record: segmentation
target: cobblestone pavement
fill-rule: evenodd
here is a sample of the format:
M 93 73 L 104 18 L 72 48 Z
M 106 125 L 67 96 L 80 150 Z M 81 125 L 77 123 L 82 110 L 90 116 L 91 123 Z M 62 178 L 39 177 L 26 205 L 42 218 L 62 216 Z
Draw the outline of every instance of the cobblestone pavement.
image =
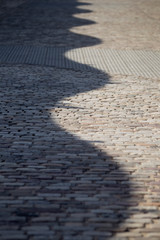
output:
M 89 15 L 85 13 L 81 13 L 81 15 L 74 15 L 81 18 L 86 18 L 89 20 L 95 21 L 96 23 L 95 27 L 91 27 L 88 25 L 77 27 L 76 26 L 72 28 L 72 32 L 77 33 L 82 33 L 88 35 L 89 32 L 91 36 L 99 38 L 103 41 L 98 45 L 94 47 L 102 47 L 121 49 L 149 49 L 160 50 L 160 27 L 159 23 L 160 19 L 160 7 L 159 0 L 133 0 L 135 1 L 127 0 L 111 0 L 91 0 L 83 0 L 83 2 L 88 3 L 93 3 L 84 8 L 92 11 Z
M 1 18 L 4 17 L 9 13 L 14 11 L 15 9 L 16 11 L 17 6 L 18 6 L 24 3 L 26 0 L 13 0 L 15 1 L 9 0 L 0 0 L 0 16 Z
M 1 64 L 0 69 L 1 104 L 0 127 L 0 166 L 0 240 L 82 240 L 142 240 L 160 240 L 160 156 L 159 146 L 160 142 L 160 115 L 159 98 L 160 80 L 155 79 L 131 76 L 115 75 L 108 75 L 100 70 L 95 72 L 54 68 L 41 66 L 22 65 L 16 64 Z M 86 4 L 72 0 L 65 1 L 51 0 L 29 0 L 7 17 L 1 18 L 0 27 L 0 44 L 23 44 L 39 46 L 66 46 L 71 48 L 90 47 L 103 47 L 119 49 L 147 49 L 158 50 L 159 27 L 154 25 L 158 18 L 157 10 L 159 6 L 158 1 L 154 0 L 153 8 L 150 8 L 151 1 L 134 1 L 129 0 L 115 1 L 107 1 L 85 0 Z M 130 10 L 131 15 L 125 11 L 135 5 L 135 12 Z M 141 32 L 139 27 L 144 25 L 144 15 L 146 26 Z M 108 31 L 104 32 L 107 23 L 111 23 Z M 151 38 L 151 27 L 154 32 Z

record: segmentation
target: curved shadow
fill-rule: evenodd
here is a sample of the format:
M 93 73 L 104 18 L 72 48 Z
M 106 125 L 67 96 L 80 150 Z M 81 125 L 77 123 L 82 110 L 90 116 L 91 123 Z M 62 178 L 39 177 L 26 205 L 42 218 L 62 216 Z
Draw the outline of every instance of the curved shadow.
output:
M 82 72 L 41 67 L 8 67 L 0 84 L 4 91 L 2 98 L 3 110 L 1 147 L 1 172 L 3 179 L 0 190 L 7 203 L 2 207 L 0 223 L 3 229 L 4 224 L 7 232 L 1 231 L 1 235 L 10 236 L 15 230 L 25 235 L 28 239 L 32 236 L 44 236 L 44 239 L 78 239 L 108 239 L 117 231 L 120 223 L 124 221 L 128 214 L 129 199 L 130 193 L 128 183 L 129 178 L 112 157 L 108 155 L 88 142 L 81 140 L 60 128 L 51 118 L 50 112 L 60 100 L 74 95 L 78 93 L 90 91 L 109 84 L 109 76 L 97 70 L 97 82 L 89 72 Z M 12 15 L 0 22 L 4 33 L 0 40 L 2 43 L 6 38 L 6 43 L 15 42 L 21 44 L 26 43 L 30 44 L 38 41 L 41 45 L 50 44 L 56 46 L 66 46 L 70 48 L 76 48 L 98 44 L 102 40 L 72 33 L 68 30 L 74 26 L 93 24 L 91 21 L 74 18 L 72 14 L 86 12 L 86 10 L 77 9 L 78 4 L 76 0 L 61 1 L 55 0 L 40 0 L 38 1 L 30 1 L 22 6 Z M 64 58 L 65 51 L 59 57 Z M 9 37 L 8 32 L 13 32 Z M 21 34 L 17 37 L 19 30 Z M 49 32 L 46 38 L 45 33 Z M 55 41 L 54 36 L 58 36 Z

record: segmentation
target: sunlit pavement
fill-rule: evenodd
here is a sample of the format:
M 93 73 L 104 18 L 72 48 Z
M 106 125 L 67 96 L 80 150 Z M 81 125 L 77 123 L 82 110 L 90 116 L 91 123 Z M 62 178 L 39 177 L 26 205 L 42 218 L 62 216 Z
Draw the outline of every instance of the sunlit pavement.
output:
M 160 97 L 159 60 L 159 40 L 160 36 L 159 17 L 160 2 L 155 0 L 139 1 L 123 0 L 119 1 L 91 0 L 81 1 L 71 0 L 67 1 L 49 0 L 28 1 L 3 17 L 0 23 L 0 84 L 1 88 L 0 145 L 1 164 L 0 173 L 0 239 L 4 240 L 46 240 L 51 239 L 68 240 L 72 239 L 97 240 L 105 239 L 118 240 L 138 240 L 142 239 L 160 240 L 160 213 L 160 153 L 159 149 L 160 141 L 160 112 L 159 101 Z

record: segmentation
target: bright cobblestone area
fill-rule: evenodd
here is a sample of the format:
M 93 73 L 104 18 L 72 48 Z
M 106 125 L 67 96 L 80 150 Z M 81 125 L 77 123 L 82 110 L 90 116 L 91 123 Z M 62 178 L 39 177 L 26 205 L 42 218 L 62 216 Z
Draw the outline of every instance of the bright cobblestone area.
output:
M 160 121 L 160 108 L 159 104 L 160 92 L 160 82 L 154 81 L 147 79 L 140 79 L 132 77 L 124 77 L 119 76 L 111 78 L 111 82 L 100 89 L 86 93 L 78 94 L 71 98 L 66 98 L 59 102 L 56 108 L 51 112 L 53 117 L 64 129 L 85 140 L 91 142 L 94 146 L 112 156 L 114 160 L 129 177 L 130 190 L 131 194 L 129 211 L 132 215 L 121 225 L 125 228 L 123 230 L 129 229 L 129 232 L 117 233 L 117 237 L 122 236 L 144 239 L 144 236 L 150 239 L 154 237 L 160 238 L 159 228 L 160 224 L 160 187 L 159 183 L 160 173 Z

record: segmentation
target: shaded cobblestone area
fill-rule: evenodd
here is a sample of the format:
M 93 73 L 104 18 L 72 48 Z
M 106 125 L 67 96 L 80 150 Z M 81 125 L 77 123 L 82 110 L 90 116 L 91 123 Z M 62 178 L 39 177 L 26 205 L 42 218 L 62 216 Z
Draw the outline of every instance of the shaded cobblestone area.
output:
M 0 126 L 0 240 L 7 240 L 82 240 L 142 240 L 159 240 L 160 214 L 160 191 L 159 186 L 160 176 L 159 151 L 160 137 L 159 81 L 154 79 L 137 78 L 133 76 L 109 76 L 101 71 L 93 72 L 24 65 L 4 64 L 0 66 L 1 109 Z M 77 48 L 91 46 L 108 46 L 117 48 L 125 48 L 127 42 L 127 48 L 148 48 L 159 49 L 155 39 L 148 37 L 146 31 L 139 43 L 135 38 L 129 41 L 131 35 L 122 37 L 113 23 L 115 33 L 113 46 L 110 36 L 105 32 L 94 35 L 97 28 L 90 27 L 86 35 L 87 24 L 93 24 L 93 15 L 96 21 L 104 21 L 103 15 L 107 9 L 116 9 L 116 1 L 112 1 L 111 8 L 106 7 L 98 14 L 93 12 L 98 3 L 102 6 L 103 1 L 92 1 L 93 5 L 78 3 L 74 0 L 62 1 L 54 0 L 36 1 L 30 0 L 0 22 L 0 44 L 24 44 L 62 46 Z M 123 13 L 127 6 L 132 6 L 132 1 L 126 0 L 118 3 Z M 111 22 L 115 12 L 110 11 L 110 15 L 106 15 Z M 145 11 L 149 11 L 150 1 L 145 6 Z M 82 19 L 78 19 L 74 14 L 81 14 Z M 157 27 L 154 36 L 159 36 L 159 31 Z M 126 26 L 126 19 L 123 17 L 122 25 Z M 140 1 L 139 6 L 144 6 L 144 1 Z M 84 21 L 84 16 L 89 19 Z
M 15 9 L 26 1 L 28 0 L 13 0 L 15 1 L 11 0 L 0 0 L 0 19 L 1 19 L 6 16 L 10 13 L 14 11 L 15 10 L 17 10 Z
M 118 162 L 101 149 L 96 148 L 91 142 L 81 140 L 62 128 L 52 120 L 52 112 L 57 112 L 57 105 L 55 109 L 54 104 L 65 96 L 71 96 L 91 89 L 94 82 L 93 90 L 107 82 L 106 75 L 101 73 L 97 74 L 94 78 L 92 73 L 87 73 L 56 69 L 39 67 L 8 67 L 1 67 L 1 86 L 4 90 L 1 96 L 3 100 L 2 102 L 1 135 L 1 190 L 2 198 L 0 202 L 1 206 L 1 239 L 78 239 L 82 238 L 89 239 L 96 239 L 96 236 L 101 239 L 105 239 L 113 234 L 120 222 L 124 220 L 129 214 L 127 210 L 130 205 L 130 188 L 128 171 L 121 169 Z M 135 200 L 133 206 L 137 206 Z
M 70 0 L 67 2 L 64 0 L 53 0 L 42 1 L 36 0 L 28 0 L 26 3 L 18 7 L 14 14 L 9 14 L 8 17 L 3 18 L 0 25 L 0 44 L 20 44 L 43 45 L 49 46 L 51 45 L 58 46 L 73 47 L 75 48 L 80 47 L 84 47 L 94 45 L 101 42 L 100 38 L 95 38 L 91 36 L 82 35 L 77 33 L 73 33 L 69 31 L 72 27 L 86 25 L 94 24 L 94 21 L 83 19 L 79 19 L 72 17 L 75 13 L 79 14 L 84 13 L 90 13 L 90 10 L 78 9 L 79 5 L 85 6 L 85 3 L 79 3 L 74 0 Z

